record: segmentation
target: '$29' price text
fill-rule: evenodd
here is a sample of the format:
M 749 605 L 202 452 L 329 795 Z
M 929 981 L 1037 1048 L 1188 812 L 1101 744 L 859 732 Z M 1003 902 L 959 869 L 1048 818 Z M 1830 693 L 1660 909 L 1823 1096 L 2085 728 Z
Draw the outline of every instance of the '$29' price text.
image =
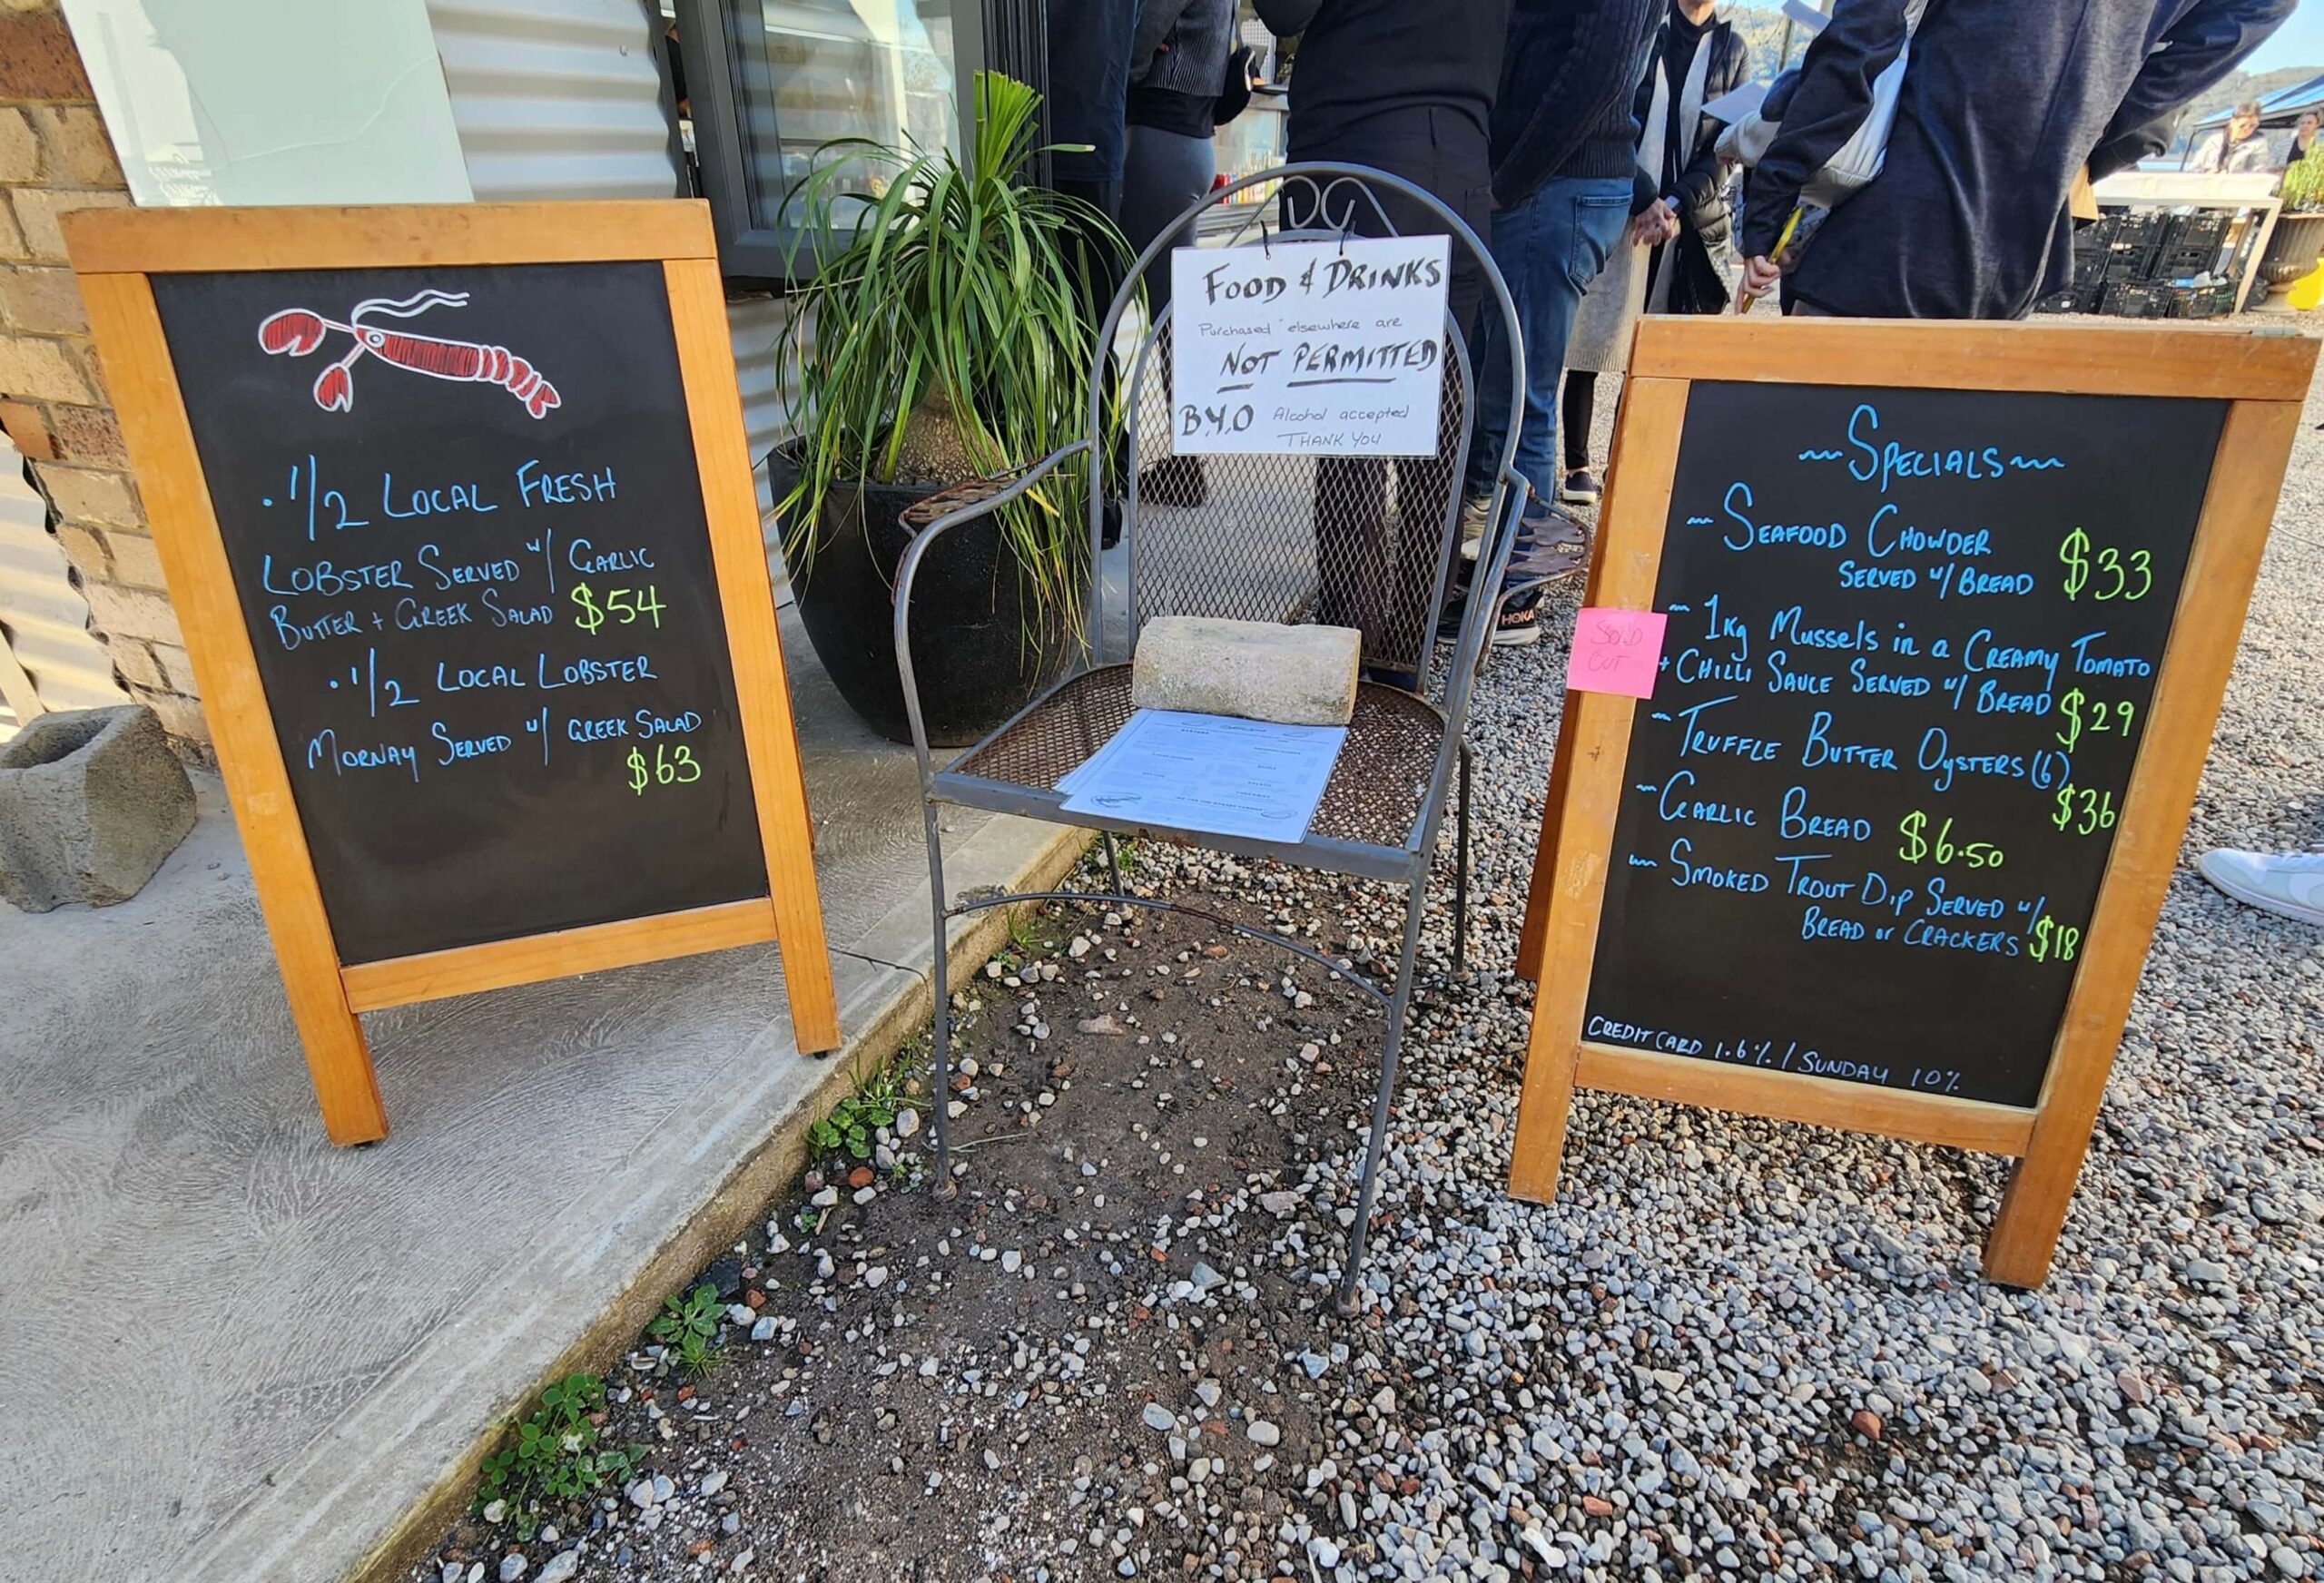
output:
M 701 778 L 702 769 L 686 744 L 657 745 L 650 762 L 641 749 L 632 748 L 625 758 L 633 793 L 643 795 L 649 785 L 690 784 Z

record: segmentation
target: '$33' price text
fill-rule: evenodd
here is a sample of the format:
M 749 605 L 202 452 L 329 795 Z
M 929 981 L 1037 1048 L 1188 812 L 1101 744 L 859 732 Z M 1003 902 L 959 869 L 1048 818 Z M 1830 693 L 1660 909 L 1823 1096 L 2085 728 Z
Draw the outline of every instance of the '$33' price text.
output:
M 575 623 L 585 631 L 594 634 L 609 618 L 625 626 L 645 619 L 658 630 L 664 607 L 653 585 L 641 589 L 616 587 L 605 590 L 602 607 L 596 595 L 586 582 L 574 587 L 569 596 L 576 607 Z
M 641 749 L 633 748 L 626 756 L 630 790 L 642 796 L 649 785 L 687 784 L 701 779 L 702 769 L 686 744 L 657 745 L 650 762 Z
M 2152 588 L 2152 554 L 2146 549 L 2135 549 L 2126 556 L 2114 546 L 2097 547 L 2093 561 L 2093 540 L 2079 526 L 2068 533 L 2058 554 L 2063 567 L 2063 589 L 2070 600 L 2078 600 L 2086 589 L 2094 601 L 2137 601 Z

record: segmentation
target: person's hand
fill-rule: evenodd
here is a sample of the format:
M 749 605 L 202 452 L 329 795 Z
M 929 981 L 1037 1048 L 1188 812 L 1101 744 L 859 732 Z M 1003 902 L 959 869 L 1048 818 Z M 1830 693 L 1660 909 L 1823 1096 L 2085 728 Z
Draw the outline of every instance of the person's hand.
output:
M 1634 246 L 1650 247 L 1662 244 L 1677 233 L 1678 223 L 1675 212 L 1664 200 L 1658 199 L 1644 211 L 1633 217 L 1630 222 L 1630 241 Z
M 1757 300 L 1774 290 L 1780 280 L 1780 270 L 1766 255 L 1755 255 L 1745 261 L 1738 289 L 1738 299 Z

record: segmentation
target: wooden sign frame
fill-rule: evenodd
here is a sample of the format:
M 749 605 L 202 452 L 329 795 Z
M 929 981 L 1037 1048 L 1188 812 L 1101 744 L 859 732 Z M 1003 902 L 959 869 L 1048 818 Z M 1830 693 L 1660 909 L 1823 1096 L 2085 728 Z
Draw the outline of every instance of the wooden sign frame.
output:
M 795 1038 L 803 1052 L 835 1049 L 842 1040 L 812 851 L 812 831 L 737 388 L 711 215 L 702 202 L 655 201 L 484 205 L 83 211 L 64 218 L 65 238 L 186 644 L 329 1137 L 342 1145 L 383 1138 L 389 1125 L 358 1013 L 743 945 L 778 941 Z M 341 963 L 150 280 L 157 274 L 623 262 L 661 263 L 766 870 L 768 894 L 743 900 L 359 964 Z
M 1513 1196 L 1545 1203 L 1555 1195 L 1573 1089 L 1582 1086 L 2013 1156 L 2015 1168 L 1983 1256 L 1990 1280 L 2029 1289 L 2045 1279 L 2187 824 L 2316 359 L 2316 340 L 2279 331 L 1790 319 L 1648 319 L 1637 329 L 1585 605 L 1651 608 L 1691 383 L 1702 381 L 2215 398 L 2229 404 L 2180 595 L 2104 875 L 2038 1102 L 2032 1109 L 1702 1060 L 1586 1040 L 1581 1034 L 1637 700 L 1610 693 L 1567 693 L 1518 958 L 1518 973 L 1539 983 L 1508 1185 Z

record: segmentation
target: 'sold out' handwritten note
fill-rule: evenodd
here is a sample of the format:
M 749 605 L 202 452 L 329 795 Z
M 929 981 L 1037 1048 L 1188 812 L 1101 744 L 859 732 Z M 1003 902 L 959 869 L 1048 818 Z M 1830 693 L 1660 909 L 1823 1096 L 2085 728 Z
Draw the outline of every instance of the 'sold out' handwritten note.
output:
M 1650 698 L 1660 663 L 1667 615 L 1658 613 L 1605 607 L 1586 607 L 1579 612 L 1569 664 L 1568 690 L 1621 694 L 1640 699 Z
M 1173 253 L 1173 345 L 1171 447 L 1179 454 L 1269 453 L 1384 457 L 1433 456 L 1438 450 L 1439 403 L 1443 370 L 1449 239 L 1437 235 L 1221 249 L 1178 249 Z

